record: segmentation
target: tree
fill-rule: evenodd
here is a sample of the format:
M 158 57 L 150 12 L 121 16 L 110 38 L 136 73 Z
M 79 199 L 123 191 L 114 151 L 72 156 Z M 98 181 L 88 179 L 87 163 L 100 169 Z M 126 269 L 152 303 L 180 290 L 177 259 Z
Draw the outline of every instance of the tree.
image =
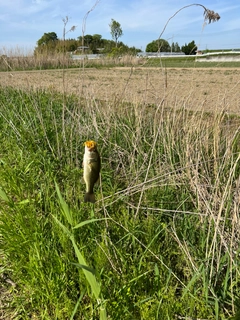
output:
M 54 32 L 50 32 L 48 33 L 44 33 L 44 34 L 37 42 L 38 46 L 47 45 L 51 43 L 53 43 L 57 41 L 58 39 L 57 34 Z
M 181 50 L 181 49 L 177 42 L 175 43 L 173 42 L 171 46 L 172 53 L 173 52 L 180 52 Z
M 54 52 L 59 41 L 56 33 L 54 32 L 50 32 L 48 33 L 44 33 L 44 34 L 37 42 L 37 46 L 34 51 L 34 53 L 47 53 Z
M 84 42 L 85 46 L 90 47 L 93 41 L 93 36 L 89 34 L 86 34 L 84 37 Z
M 146 52 L 167 52 L 171 51 L 171 48 L 167 40 L 161 39 L 157 39 L 159 40 L 155 40 L 148 44 L 147 44 L 146 48 Z
M 181 51 L 185 53 L 187 55 L 191 55 L 196 54 L 197 48 L 197 47 L 194 40 L 193 41 L 189 43 L 184 45 L 183 47 L 182 45 Z
M 92 52 L 94 53 L 98 53 L 99 51 L 99 49 L 104 50 L 103 41 L 102 36 L 99 34 L 93 34 L 92 39 Z
M 88 34 L 84 36 L 84 42 L 86 47 L 88 47 L 88 52 L 97 53 L 98 53 L 100 48 L 103 50 L 104 46 L 104 40 L 100 34 L 94 34 L 92 35 Z M 78 39 L 80 42 L 81 44 L 82 42 L 82 36 L 79 36 Z
M 92 38 L 93 42 L 94 43 L 96 47 L 101 47 L 103 43 L 102 36 L 99 34 L 93 34 Z
M 111 19 L 111 23 L 109 24 L 110 28 L 110 32 L 112 36 L 112 38 L 115 42 L 115 46 L 117 47 L 118 40 L 123 34 L 123 33 L 120 23 L 116 21 L 113 19 Z

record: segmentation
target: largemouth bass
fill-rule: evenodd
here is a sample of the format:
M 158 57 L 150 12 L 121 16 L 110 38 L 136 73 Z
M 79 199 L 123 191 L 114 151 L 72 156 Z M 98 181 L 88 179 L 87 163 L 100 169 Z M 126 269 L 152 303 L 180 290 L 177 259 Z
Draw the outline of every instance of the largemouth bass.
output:
M 97 142 L 91 140 L 84 143 L 85 149 L 85 151 L 83 161 L 83 176 L 86 186 L 86 192 L 84 198 L 84 202 L 89 202 L 94 203 L 95 201 L 95 197 L 93 189 L 94 188 L 94 184 L 99 180 L 99 176 L 101 167 L 101 163 L 100 156 L 97 149 Z

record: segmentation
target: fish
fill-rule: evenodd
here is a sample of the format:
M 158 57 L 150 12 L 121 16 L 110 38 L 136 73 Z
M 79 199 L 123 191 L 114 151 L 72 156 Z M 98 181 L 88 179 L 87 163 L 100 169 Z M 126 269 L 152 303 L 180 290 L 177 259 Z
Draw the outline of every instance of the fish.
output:
M 84 196 L 84 202 L 96 203 L 95 202 L 95 197 L 93 189 L 95 184 L 99 179 L 101 167 L 101 161 L 99 153 L 97 149 L 97 144 L 94 140 L 89 140 L 84 143 L 85 149 L 84 157 L 83 158 L 83 178 L 86 185 L 86 192 Z

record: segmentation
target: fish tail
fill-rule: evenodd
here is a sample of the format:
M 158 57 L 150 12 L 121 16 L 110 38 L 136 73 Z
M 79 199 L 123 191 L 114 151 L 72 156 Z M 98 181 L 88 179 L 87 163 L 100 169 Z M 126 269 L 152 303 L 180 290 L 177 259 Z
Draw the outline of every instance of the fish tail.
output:
M 89 192 L 85 193 L 84 198 L 84 202 L 88 202 L 95 203 L 95 197 L 94 193 L 87 193 Z

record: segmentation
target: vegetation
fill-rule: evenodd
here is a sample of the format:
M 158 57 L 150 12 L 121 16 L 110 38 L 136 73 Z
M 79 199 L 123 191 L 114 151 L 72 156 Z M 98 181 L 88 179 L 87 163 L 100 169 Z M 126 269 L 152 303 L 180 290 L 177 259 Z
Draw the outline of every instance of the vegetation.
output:
M 121 24 L 113 19 L 112 19 L 110 24 L 109 25 L 111 32 L 112 38 L 115 42 L 116 48 L 118 44 L 118 40 L 123 34 L 123 30 L 122 32 Z
M 124 67 L 132 67 L 137 66 L 145 68 L 146 67 L 153 67 L 160 68 L 163 66 L 167 68 L 195 68 L 199 67 L 210 68 L 220 68 L 224 67 L 231 68 L 240 68 L 240 61 L 216 62 L 200 62 L 201 56 L 197 56 L 197 61 L 194 56 L 180 57 L 175 57 L 147 58 L 137 57 L 137 52 L 133 50 L 131 55 L 124 55 L 124 47 L 121 46 L 113 49 L 111 54 L 105 55 L 98 59 L 94 60 L 88 60 L 87 58 L 83 60 L 74 60 L 68 55 L 62 53 L 58 54 L 48 54 L 47 52 L 43 54 L 36 54 L 33 56 L 23 56 L 19 53 L 10 52 L 9 55 L 4 55 L 0 57 L 0 71 L 9 71 L 32 70 L 61 69 L 65 67 L 70 68 L 75 68 L 84 64 L 84 68 L 95 68 Z M 119 52 L 122 52 L 122 57 L 119 59 Z
M 98 34 L 93 35 L 85 35 L 86 23 L 89 14 L 95 9 L 99 2 L 99 0 L 97 0 L 93 6 L 84 16 L 82 28 L 82 35 L 78 37 L 78 41 L 72 39 L 66 40 L 66 35 L 68 32 L 75 31 L 76 26 L 72 26 L 67 32 L 66 27 L 69 21 L 68 15 L 62 19 L 63 23 L 63 40 L 59 40 L 54 32 L 45 33 L 37 42 L 37 46 L 34 53 L 35 55 L 39 54 L 48 53 L 70 52 L 75 51 L 75 54 L 80 47 L 81 49 L 81 53 L 85 52 L 86 48 L 88 53 L 96 53 L 100 52 L 107 53 L 113 56 L 119 56 L 123 54 L 132 54 L 141 50 L 134 48 L 129 48 L 121 42 L 119 51 L 116 49 L 118 45 L 118 40 L 123 34 L 122 28 L 120 23 L 113 19 L 109 25 L 112 38 L 115 45 L 114 49 L 110 40 L 102 39 L 102 36 Z M 146 52 L 171 52 L 169 51 L 177 52 L 181 51 L 188 55 L 197 50 L 197 48 L 194 41 L 184 46 L 180 49 L 178 43 L 172 43 L 171 47 L 167 41 L 168 40 L 160 39 L 171 19 L 182 10 L 192 6 L 201 6 L 204 10 L 204 19 L 206 23 L 210 23 L 218 21 L 220 18 L 219 14 L 207 8 L 201 4 L 191 4 L 181 8 L 175 12 L 173 16 L 169 18 L 162 31 L 158 39 L 153 41 L 147 45 Z
M 185 53 L 187 55 L 192 55 L 196 54 L 197 48 L 197 47 L 194 40 L 188 44 L 184 44 L 186 45 L 182 46 L 181 51 Z
M 187 55 L 192 55 L 196 53 L 197 47 L 194 41 L 193 41 L 188 44 L 186 44 L 180 48 L 178 44 L 173 42 L 171 45 L 171 47 L 167 40 L 161 39 L 157 39 L 146 45 L 146 52 L 181 52 L 181 51 Z
M 37 42 L 38 46 L 46 46 L 53 43 L 54 44 L 58 39 L 57 34 L 54 32 L 50 32 L 48 33 L 44 33 L 44 34 Z
M 92 35 L 88 34 L 84 36 L 84 43 L 86 47 L 88 47 L 89 48 L 85 51 L 88 52 L 90 52 L 94 54 L 104 51 L 106 46 L 108 47 L 109 42 L 107 40 L 103 39 L 101 35 L 99 34 L 94 34 Z M 82 36 L 81 35 L 78 39 L 82 44 L 83 40 Z M 112 45 L 113 47 L 113 44 Z
M 148 44 L 147 44 L 146 48 L 146 52 L 170 52 L 171 50 L 171 48 L 168 42 L 169 41 L 167 41 L 163 39 L 157 39 L 159 40 L 155 40 Z
M 38 46 L 34 49 L 34 55 L 45 54 L 49 55 L 50 54 L 54 55 L 54 54 L 70 52 L 74 52 L 79 54 L 82 53 L 82 46 L 83 42 L 85 47 L 84 52 L 86 54 L 91 54 L 102 53 L 112 55 L 117 52 L 121 55 L 122 54 L 135 54 L 141 50 L 134 47 L 129 47 L 122 42 L 118 42 L 118 51 L 116 51 L 116 42 L 112 40 L 103 39 L 101 35 L 97 34 L 92 35 L 88 34 L 84 36 L 84 42 L 82 36 L 80 36 L 76 39 L 71 39 L 61 40 L 59 39 L 51 40 L 50 35 L 51 33 L 45 34 L 37 41 Z
M 1 128 L 0 205 L 1 262 L 2 308 L 6 319 L 104 319 L 108 316 L 112 319 L 170 319 L 187 317 L 207 319 L 226 319 L 236 312 L 236 300 L 239 295 L 239 182 L 240 166 L 239 143 L 239 118 L 221 113 L 197 113 L 164 105 L 148 105 L 128 104 L 122 101 L 104 102 L 45 91 L 22 91 L 11 88 L 1 88 L 0 123 Z M 85 186 L 81 184 L 82 170 L 83 142 L 89 138 L 97 140 L 102 160 L 102 172 L 101 183 L 96 192 L 98 202 L 94 206 L 82 203 Z
M 174 106 L 167 104 L 164 99 L 157 105 L 129 103 L 118 97 L 106 102 L 83 96 L 68 95 L 66 91 L 61 94 L 54 91 L 29 90 L 23 91 L 8 87 L 0 87 L 0 132 L 1 142 L 0 165 L 0 247 L 1 319 L 102 319 L 150 319 L 226 319 L 238 313 L 240 290 L 239 256 L 240 158 L 240 118 L 223 112 L 195 112 L 185 109 L 185 101 L 174 99 Z M 101 182 L 96 191 L 97 201 L 95 205 L 82 203 L 85 186 L 81 182 L 82 172 L 83 142 L 89 139 L 97 140 L 102 160 Z M 158 63 L 161 67 L 170 60 L 158 59 L 138 60 L 141 64 Z M 58 67 L 67 67 L 70 60 L 64 53 Z M 13 62 L 2 56 L 3 64 L 11 71 Z
M 72 39 L 66 40 L 66 33 L 76 30 L 76 26 L 72 26 L 70 30 L 66 31 L 66 26 L 69 20 L 68 16 L 62 19 L 64 25 L 63 30 L 63 40 L 59 40 L 54 32 L 45 33 L 37 42 L 37 48 L 35 48 L 35 54 L 49 53 L 68 52 L 77 51 L 80 47 L 82 54 L 87 48 L 87 53 L 98 53 L 99 51 L 110 54 L 114 56 L 119 55 L 139 52 L 140 50 L 134 47 L 130 48 L 122 43 L 118 44 L 118 40 L 123 34 L 122 28 L 120 23 L 113 19 L 109 25 L 112 38 L 116 48 L 114 48 L 111 41 L 102 38 L 102 36 L 98 34 L 90 35 L 85 35 L 86 21 L 89 13 L 93 11 L 99 2 L 98 0 L 97 0 L 94 5 L 86 14 L 83 20 L 82 35 L 78 37 L 78 41 Z M 169 21 L 180 11 L 191 6 L 201 6 L 204 10 L 204 18 L 207 23 L 211 23 L 220 20 L 220 15 L 200 4 L 190 4 L 179 9 L 173 16 L 169 18 L 162 31 L 158 39 L 153 41 L 146 46 L 146 52 L 171 52 L 169 51 L 177 52 L 182 51 L 187 55 L 191 54 L 197 50 L 197 48 L 194 41 L 184 45 L 180 50 L 178 43 L 172 43 L 170 46 L 167 40 L 161 39 L 161 37 L 164 32 Z M 116 49 L 120 44 L 120 50 L 116 50 Z

